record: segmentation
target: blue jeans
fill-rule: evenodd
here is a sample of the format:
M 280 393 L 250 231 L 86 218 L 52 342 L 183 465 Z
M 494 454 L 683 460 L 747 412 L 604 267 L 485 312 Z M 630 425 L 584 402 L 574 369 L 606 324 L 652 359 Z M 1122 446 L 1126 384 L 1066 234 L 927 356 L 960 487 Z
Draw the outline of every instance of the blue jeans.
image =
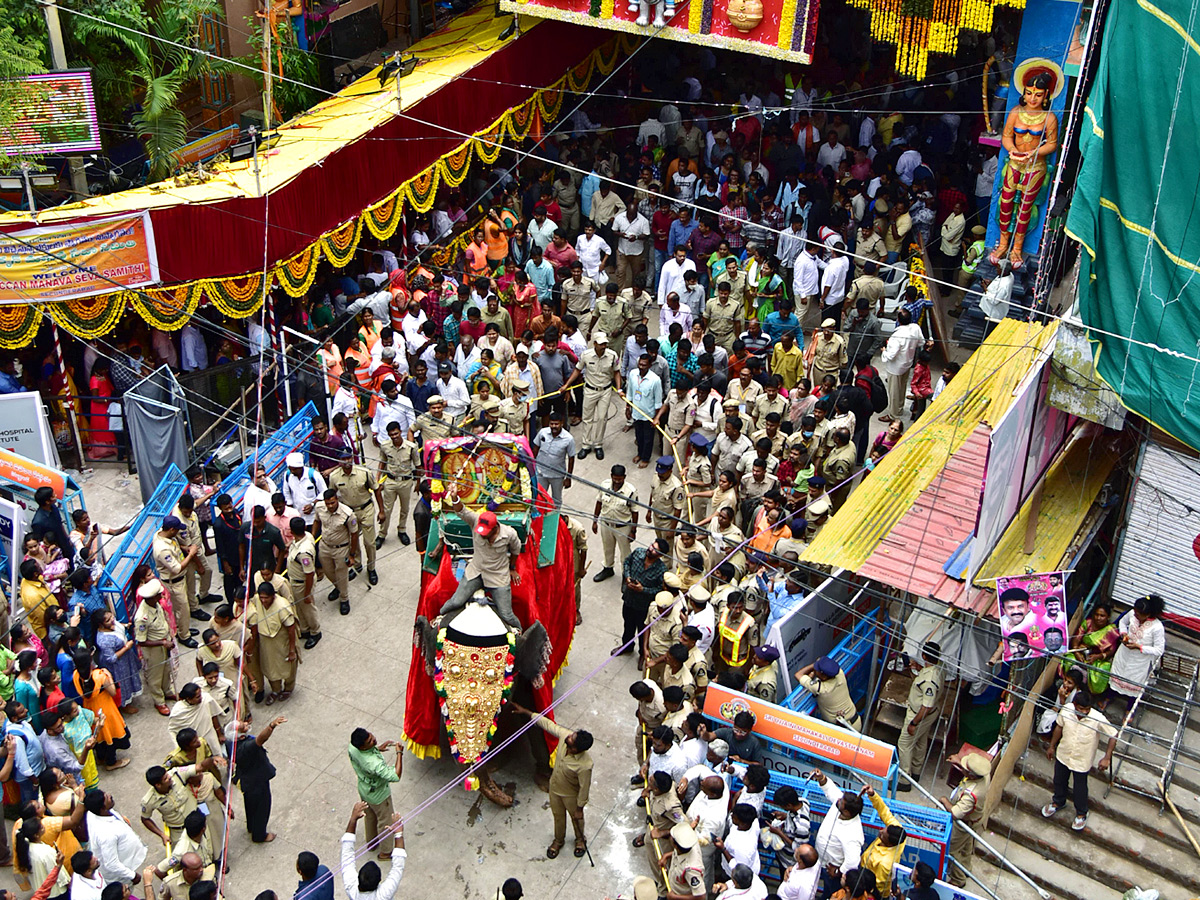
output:
M 658 278 L 665 264 L 669 257 L 665 250 L 662 251 L 655 249 L 649 260 L 652 264 L 648 266 L 646 289 L 653 295 L 657 296 L 657 284 Z

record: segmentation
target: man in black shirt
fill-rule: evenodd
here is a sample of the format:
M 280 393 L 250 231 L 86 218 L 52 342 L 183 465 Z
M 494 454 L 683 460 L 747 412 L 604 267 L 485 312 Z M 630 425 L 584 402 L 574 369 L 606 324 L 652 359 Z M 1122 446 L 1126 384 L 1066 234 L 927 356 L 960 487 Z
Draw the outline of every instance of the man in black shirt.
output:
M 35 490 L 34 499 L 38 509 L 31 522 L 31 532 L 36 535 L 48 535 L 59 547 L 64 557 L 70 559 L 73 555 L 73 550 L 61 516 L 53 489 L 46 485 Z
M 244 596 L 243 581 L 246 573 L 242 565 L 243 527 L 242 516 L 235 507 L 229 494 L 223 493 L 216 498 L 218 514 L 212 521 L 219 567 L 223 577 L 223 587 L 227 601 L 232 605 Z
M 243 577 L 247 571 L 246 564 L 246 551 L 249 544 L 251 567 L 250 571 L 259 571 L 265 568 L 275 572 L 285 571 L 287 550 L 279 529 L 266 521 L 264 506 L 255 506 L 252 511 L 252 521 L 241 526 L 242 539 L 239 543 L 239 577 Z

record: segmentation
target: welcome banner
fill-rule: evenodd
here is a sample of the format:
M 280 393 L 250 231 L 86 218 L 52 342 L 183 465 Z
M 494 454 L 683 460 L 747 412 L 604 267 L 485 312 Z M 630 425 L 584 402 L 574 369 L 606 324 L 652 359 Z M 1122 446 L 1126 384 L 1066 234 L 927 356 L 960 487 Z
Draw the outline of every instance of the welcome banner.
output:
M 68 299 L 151 285 L 159 280 L 158 265 L 149 213 L 141 212 L 121 216 L 67 225 L 27 229 L 0 236 L 0 303 L 23 303 Z

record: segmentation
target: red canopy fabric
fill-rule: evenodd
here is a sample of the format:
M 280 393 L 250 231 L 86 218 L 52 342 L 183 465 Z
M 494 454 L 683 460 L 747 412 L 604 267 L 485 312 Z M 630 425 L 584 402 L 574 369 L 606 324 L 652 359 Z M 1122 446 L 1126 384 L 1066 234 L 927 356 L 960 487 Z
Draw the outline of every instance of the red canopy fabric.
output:
M 526 628 L 539 620 L 546 629 L 551 642 L 551 656 L 542 688 L 534 692 L 538 709 L 545 709 L 553 702 L 553 684 L 566 662 L 575 628 L 574 555 L 573 543 L 566 525 L 558 519 L 555 563 L 540 569 L 537 564 L 545 517 L 540 515 L 532 521 L 529 536 L 517 567 L 520 583 L 512 588 L 514 612 Z M 417 757 L 440 756 L 442 720 L 432 678 L 426 674 L 424 655 L 414 646 L 407 687 L 403 738 Z M 457 587 L 458 582 L 453 572 L 449 554 L 444 553 L 437 574 L 422 572 L 422 585 L 417 614 L 432 620 Z M 554 752 L 558 740 L 543 731 L 550 753 Z

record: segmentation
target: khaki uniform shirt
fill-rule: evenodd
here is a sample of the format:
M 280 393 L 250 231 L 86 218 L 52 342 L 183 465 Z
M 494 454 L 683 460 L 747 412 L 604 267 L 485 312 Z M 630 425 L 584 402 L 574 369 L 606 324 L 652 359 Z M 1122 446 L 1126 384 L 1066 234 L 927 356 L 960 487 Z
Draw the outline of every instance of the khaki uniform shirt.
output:
M 196 853 L 203 861 L 204 865 L 208 866 L 214 862 L 215 858 L 212 847 L 212 841 L 207 828 L 202 832 L 200 840 L 194 840 L 184 832 L 172 849 L 171 856 L 178 860 L 182 858 L 186 853 Z M 205 773 L 211 779 L 211 773 Z
M 316 572 L 315 563 L 317 554 L 315 540 L 312 535 L 307 533 L 294 541 L 289 549 L 287 560 L 287 576 L 293 599 L 299 601 L 304 599 L 303 595 L 306 576 Z
M 414 471 L 421 467 L 420 454 L 417 443 L 404 439 L 398 447 L 389 439 L 379 446 L 385 477 L 394 481 L 403 481 L 413 477 Z
M 704 491 L 712 488 L 714 481 L 711 461 L 705 456 L 693 454 L 689 457 L 685 470 L 686 480 L 692 491 Z
M 152 606 L 144 602 L 139 605 L 134 617 L 134 626 L 135 640 L 139 642 L 169 640 L 172 636 L 168 619 L 161 605 Z
M 566 301 L 567 309 L 577 317 L 581 319 L 591 313 L 594 299 L 598 291 L 597 283 L 584 274 L 577 284 L 573 278 L 568 278 L 562 283 L 561 292 Z
M 695 679 L 686 661 L 677 672 L 672 672 L 670 665 L 665 666 L 662 676 L 662 687 L 665 689 L 672 686 L 679 686 L 683 691 L 685 699 L 690 701 L 695 695 L 696 689 Z M 677 642 L 678 637 L 673 642 Z M 685 703 L 685 708 L 689 705 Z
M 374 491 L 378 485 L 375 476 L 366 466 L 354 465 L 348 475 L 340 465 L 327 476 L 328 487 L 338 490 L 338 500 L 348 506 L 359 518 L 368 516 L 374 499 Z
M 498 525 L 498 533 L 492 541 L 474 533 L 479 514 L 465 507 L 457 513 L 472 530 L 473 552 L 468 561 L 464 578 L 468 580 L 480 575 L 485 588 L 507 587 L 511 584 L 510 566 L 510 556 L 521 553 L 521 542 L 517 533 L 512 527 L 502 524 Z
M 885 293 L 885 284 L 877 275 L 861 275 L 853 281 L 847 294 L 846 298 L 852 305 L 860 297 L 867 299 L 870 304 L 870 311 L 876 311 Z
M 987 793 L 990 777 L 986 777 L 979 779 L 963 779 L 950 795 L 951 808 L 950 812 L 955 819 L 973 825 L 982 819 L 983 805 Z
M 716 279 L 716 284 L 730 283 L 730 300 L 739 308 L 739 317 L 744 309 L 745 296 L 748 282 L 746 272 L 739 270 L 736 278 L 731 278 L 725 270 Z
M 834 449 L 826 458 L 823 464 L 823 471 L 827 480 L 829 489 L 852 477 L 857 467 L 857 450 L 855 445 L 852 441 L 845 446 Z M 843 501 L 848 488 L 842 488 Z
M 709 332 L 713 334 L 717 343 L 728 349 L 727 344 L 731 344 L 738 331 L 738 321 L 742 313 L 743 308 L 740 298 L 733 298 L 732 293 L 728 302 L 722 303 L 719 298 L 710 299 L 705 306 L 705 318 Z
M 596 320 L 593 330 L 601 330 L 610 336 L 614 336 L 620 333 L 628 318 L 627 305 L 619 297 L 613 301 L 609 301 L 606 295 L 596 300 L 594 307 L 594 312 Z
M 502 401 L 499 410 L 499 419 L 503 431 L 519 435 L 525 432 L 525 424 L 529 418 L 529 405 L 527 401 L 517 401 L 510 398 Z
M 672 474 L 665 482 L 656 476 L 654 480 L 649 502 L 654 512 L 654 521 L 659 522 L 671 522 L 670 516 L 680 516 L 685 506 L 685 492 L 679 478 Z
M 648 651 L 651 657 L 661 656 L 678 640 L 682 627 L 681 616 L 679 610 L 679 603 L 677 599 L 670 612 L 660 617 L 661 611 L 656 603 L 651 605 L 647 614 L 644 624 L 648 626 L 647 639 Z
M 279 573 L 274 573 L 269 580 L 275 590 L 277 596 L 289 602 L 294 599 L 289 582 Z M 258 588 L 265 580 L 259 571 L 255 571 L 251 586 L 252 592 L 256 594 Z
M 574 577 L 577 582 L 583 577 L 587 547 L 587 533 L 578 518 L 574 515 L 567 517 L 568 530 L 572 540 L 574 564 Z
M 772 441 L 771 453 L 773 457 L 782 459 L 786 436 L 782 431 L 777 429 L 774 436 L 769 435 L 765 427 L 749 435 L 752 443 L 755 446 L 760 439 L 767 438 Z
M 441 419 L 435 417 L 427 411 L 417 417 L 413 426 L 413 431 L 420 434 L 422 441 L 429 441 L 443 439 L 451 436 L 453 421 L 444 413 Z
M 679 435 L 685 427 L 694 426 L 697 409 L 697 405 L 691 391 L 681 400 L 678 391 L 672 389 L 668 393 L 667 402 L 666 430 L 670 435 L 675 436 Z
M 709 670 L 710 662 L 706 654 L 696 645 L 690 651 L 685 665 L 691 676 L 696 690 L 703 690 L 709 685 Z
M 600 515 L 602 525 L 625 525 L 632 522 L 635 509 L 636 491 L 631 484 L 627 481 L 618 489 L 613 488 L 611 478 L 604 481 L 598 498 L 600 505 Z
M 913 679 L 907 699 L 907 709 L 914 714 L 919 713 L 922 708 L 929 708 L 940 711 L 940 703 L 944 689 L 945 676 L 942 667 L 935 665 L 927 665 L 921 669 Z M 929 717 L 936 718 L 937 711 Z
M 1055 725 L 1062 727 L 1062 734 L 1056 749 L 1056 759 L 1073 772 L 1080 773 L 1090 772 L 1102 737 L 1106 741 L 1116 735 L 1116 729 L 1099 710 L 1092 708 L 1084 718 L 1079 716 L 1073 703 L 1068 703 L 1060 710 Z
M 177 539 L 167 537 L 163 532 L 159 531 L 154 535 L 152 543 L 152 552 L 155 566 L 162 580 L 166 583 L 176 583 L 182 578 L 184 553 Z
M 649 818 L 651 828 L 661 831 L 667 831 L 674 825 L 684 821 L 684 813 L 680 799 L 673 787 L 661 795 L 650 792 L 646 801 L 646 812 Z
M 346 503 L 339 502 L 337 509 L 331 513 L 323 501 L 315 506 L 316 519 L 321 525 L 320 547 L 329 553 L 349 546 L 351 535 L 359 532 L 358 518 Z
M 533 720 L 544 730 L 558 738 L 560 742 L 555 759 L 555 765 L 549 784 L 549 792 L 560 798 L 573 800 L 577 808 L 583 808 L 589 800 L 593 762 L 588 752 L 576 753 L 568 752 L 564 741 L 573 731 L 543 717 Z
M 787 419 L 789 401 L 778 393 L 773 401 L 765 392 L 755 398 L 753 406 L 753 418 L 757 427 L 761 428 L 765 427 L 765 417 L 772 412 L 778 413 L 782 421 Z
M 199 519 L 195 511 L 188 517 L 177 505 L 172 511 L 173 515 L 180 519 L 186 526 L 185 532 L 181 534 L 177 540 L 181 547 L 189 548 L 194 546 L 202 549 L 202 537 Z
M 697 846 L 686 852 L 675 851 L 671 858 L 667 875 L 668 889 L 670 893 L 686 896 L 705 897 L 707 892 L 704 880 L 704 864 L 700 848 Z
M 580 357 L 575 369 L 583 373 L 583 381 L 588 388 L 597 389 L 606 389 L 615 384 L 615 378 L 619 370 L 619 359 L 616 353 L 610 349 L 606 349 L 603 354 L 599 353 L 593 348 L 589 348 Z
M 853 722 L 858 714 L 850 694 L 844 671 L 839 671 L 835 677 L 827 680 L 820 680 L 814 675 L 804 675 L 797 678 L 797 683 L 816 697 L 818 709 L 822 718 L 830 722 L 836 722 L 838 716 L 844 717 L 847 722 Z
M 745 690 L 747 694 L 757 697 L 772 703 L 776 703 L 778 675 L 776 663 L 772 662 L 767 667 L 753 666 L 748 677 Z
M 141 817 L 152 818 L 154 813 L 158 813 L 164 825 L 171 829 L 182 829 L 186 816 L 198 808 L 198 802 L 184 782 L 196 772 L 195 766 L 185 766 L 169 771 L 170 789 L 166 794 L 160 794 L 153 786 L 149 787 L 142 800 Z
M 639 323 L 644 323 L 649 319 L 648 310 L 656 304 L 653 294 L 648 291 L 643 291 L 635 297 L 632 288 L 627 288 L 620 291 L 619 298 L 626 305 L 626 313 L 631 329 Z
M 169 873 L 163 880 L 165 895 L 170 900 L 189 900 L 191 885 L 186 882 L 181 867 Z M 207 864 L 201 875 L 200 880 L 216 881 L 216 872 L 214 864 Z
M 638 700 L 638 709 L 643 723 L 647 729 L 652 729 L 663 722 L 666 712 L 661 689 L 657 683 L 648 678 L 641 681 L 652 689 L 653 693 L 649 700 Z

